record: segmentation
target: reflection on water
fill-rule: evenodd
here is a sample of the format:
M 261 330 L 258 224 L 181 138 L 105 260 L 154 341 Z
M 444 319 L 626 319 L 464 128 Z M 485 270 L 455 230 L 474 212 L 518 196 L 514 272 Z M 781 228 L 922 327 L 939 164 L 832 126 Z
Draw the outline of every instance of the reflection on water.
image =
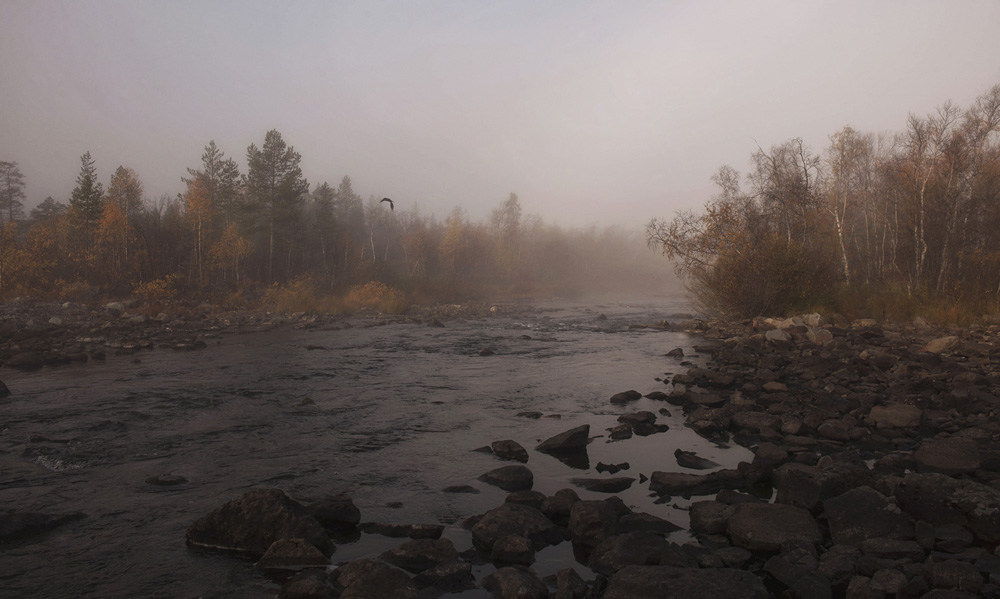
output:
M 505 492 L 477 481 L 478 475 L 502 465 L 492 456 L 472 451 L 495 440 L 512 439 L 529 449 L 536 490 L 552 495 L 575 477 L 602 478 L 595 465 L 629 463 L 628 476 L 678 469 L 673 453 L 679 447 L 728 467 L 750 456 L 746 450 L 718 448 L 683 427 L 683 415 L 659 416 L 670 432 L 609 443 L 607 432 L 623 412 L 662 409 L 666 404 L 645 399 L 620 407 L 607 401 L 616 392 L 668 390 L 659 379 L 684 367 L 664 353 L 681 346 L 689 356 L 696 341 L 683 334 L 632 328 L 628 325 L 657 322 L 687 308 L 681 301 L 660 300 L 638 304 L 546 304 L 515 316 L 447 321 L 443 329 L 408 323 L 325 331 L 281 331 L 223 338 L 195 354 L 159 351 L 138 354 L 140 363 L 110 356 L 106 364 L 71 365 L 29 373 L 4 372 L 3 379 L 15 395 L 0 402 L 0 506 L 54 514 L 82 512 L 88 516 L 34 541 L 0 548 L 0 578 L 11 596 L 80 597 L 273 597 L 277 586 L 242 558 L 187 549 L 183 532 L 192 521 L 251 487 L 276 485 L 303 502 L 339 491 L 351 494 L 366 521 L 452 524 L 502 503 Z M 592 440 L 583 463 L 563 463 L 559 457 L 531 451 L 541 440 L 582 424 L 590 424 Z M 646 484 L 636 484 L 619 494 L 632 507 L 686 525 L 685 511 L 654 503 Z M 402 542 L 366 534 L 337 548 L 333 562 L 377 554 Z M 569 543 L 540 553 L 536 567 L 543 576 L 565 566 L 573 554 Z M 471 544 L 465 531 L 451 527 L 446 534 L 462 551 Z M 444 487 L 470 484 L 481 493 L 443 493 Z M 582 498 L 607 497 L 577 488 Z M 544 415 L 534 420 L 517 414 L 534 411 Z M 494 355 L 479 356 L 486 346 Z M 480 590 L 462 596 L 484 596 Z

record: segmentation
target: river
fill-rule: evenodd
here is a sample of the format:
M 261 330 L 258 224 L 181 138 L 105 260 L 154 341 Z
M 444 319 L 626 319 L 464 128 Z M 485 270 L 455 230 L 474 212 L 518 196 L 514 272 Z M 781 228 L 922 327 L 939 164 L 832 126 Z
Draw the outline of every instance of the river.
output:
M 686 429 L 679 409 L 646 398 L 622 407 L 610 404 L 610 396 L 623 390 L 670 391 L 659 378 L 684 369 L 680 360 L 704 361 L 694 353 L 695 337 L 632 326 L 674 319 L 691 308 L 679 297 L 629 303 L 535 302 L 534 307 L 482 318 L 443 320 L 444 327 L 355 317 L 349 329 L 272 331 L 211 339 L 209 348 L 188 353 L 160 349 L 129 356 L 110 356 L 105 364 L 74 364 L 27 373 L 5 370 L 0 375 L 13 394 L 0 402 L 0 505 L 3 509 L 58 514 L 81 512 L 87 517 L 28 540 L 0 546 L 0 595 L 7 597 L 274 597 L 279 586 L 242 557 L 187 548 L 183 535 L 191 522 L 251 487 L 275 486 L 304 503 L 330 493 L 349 493 L 366 521 L 443 524 L 461 552 L 472 543 L 460 520 L 501 504 L 506 493 L 476 480 L 480 474 L 507 464 L 473 449 L 509 438 L 528 448 L 536 489 L 550 495 L 576 477 L 597 477 L 596 464 L 630 462 L 631 468 L 616 475 L 637 477 L 655 470 L 680 471 L 672 454 L 679 447 L 729 466 L 752 456 L 744 448 L 715 446 Z M 541 440 L 586 422 L 592 427 L 588 469 L 573 468 L 550 456 L 530 450 Z M 622 412 L 670 409 L 658 419 L 672 428 L 666 433 L 609 443 L 606 433 Z M 629 506 L 687 525 L 682 503 L 655 504 L 646 484 L 637 484 L 619 495 Z M 379 554 L 403 541 L 367 534 L 338 546 L 333 563 Z M 543 576 L 569 564 L 572 553 L 565 543 L 539 553 L 535 567 Z M 149 484 L 147 478 L 179 476 L 188 482 L 169 486 Z M 480 494 L 442 493 L 450 485 L 473 485 Z M 687 359 L 664 357 L 674 347 L 683 347 Z M 544 413 L 538 420 L 517 416 L 526 410 Z M 461 597 L 489 597 L 478 589 Z M 577 489 L 582 498 L 605 497 Z M 574 564 L 586 579 L 590 571 Z M 478 355 L 487 346 L 494 355 Z

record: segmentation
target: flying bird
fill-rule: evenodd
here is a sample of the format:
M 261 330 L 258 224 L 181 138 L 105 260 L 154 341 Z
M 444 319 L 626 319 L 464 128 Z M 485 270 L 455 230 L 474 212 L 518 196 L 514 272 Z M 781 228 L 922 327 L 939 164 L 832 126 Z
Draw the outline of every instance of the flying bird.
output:
M 380 202 L 380 203 L 384 202 L 388 202 L 391 211 L 394 211 L 394 205 L 393 201 L 389 198 L 383 198 Z

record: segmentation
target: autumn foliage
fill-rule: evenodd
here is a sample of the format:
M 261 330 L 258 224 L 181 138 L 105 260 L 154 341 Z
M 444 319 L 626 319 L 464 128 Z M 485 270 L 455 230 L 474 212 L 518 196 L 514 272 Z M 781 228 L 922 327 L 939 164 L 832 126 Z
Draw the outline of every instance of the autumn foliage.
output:
M 350 177 L 344 176 L 336 187 L 325 182 L 311 189 L 297 166 L 301 156 L 274 131 L 269 131 L 262 145 L 248 147 L 246 174 L 211 141 L 205 148 L 200 167 L 188 169 L 182 194 L 147 199 L 137 172 L 118 166 L 104 190 L 94 158 L 85 153 L 68 205 L 47 198 L 27 219 L 0 223 L 0 295 L 29 295 L 75 301 L 93 301 L 99 297 L 131 295 L 150 303 L 185 298 L 258 306 L 271 310 L 349 312 L 368 310 L 398 313 L 414 302 L 456 302 L 491 294 L 550 294 L 591 290 L 662 291 L 670 281 L 656 257 L 644 249 L 641 233 L 616 229 L 568 231 L 523 214 L 519 196 L 509 193 L 483 223 L 472 220 L 462 208 L 455 208 L 443 222 L 409 207 L 409 202 L 397 201 L 394 211 L 373 197 L 364 200 L 354 190 Z M 6 195 L 20 198 L 20 188 Z
M 910 115 L 904 131 L 894 135 L 866 134 L 847 126 L 830 137 L 830 145 L 822 155 L 813 154 L 798 138 L 752 153 L 750 173 L 744 176 L 724 165 L 713 178 L 719 190 L 700 212 L 681 212 L 671 220 L 653 219 L 647 226 L 647 242 L 671 258 L 704 308 L 717 314 L 741 317 L 782 313 L 808 308 L 824 308 L 858 316 L 912 316 L 923 306 L 923 314 L 954 320 L 959 305 L 995 313 L 1000 305 L 1000 87 L 996 85 L 963 111 L 948 102 L 926 117 Z

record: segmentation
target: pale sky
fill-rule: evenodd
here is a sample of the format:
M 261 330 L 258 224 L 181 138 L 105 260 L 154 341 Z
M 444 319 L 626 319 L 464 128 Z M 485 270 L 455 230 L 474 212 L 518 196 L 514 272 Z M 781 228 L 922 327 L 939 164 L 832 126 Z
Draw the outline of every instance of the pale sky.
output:
M 186 167 L 199 167 L 202 150 L 211 138 L 245 170 L 246 148 L 274 128 L 303 156 L 301 166 L 312 187 L 326 180 L 335 186 L 346 173 L 362 196 L 392 197 L 400 207 L 444 217 L 457 205 L 478 220 L 515 191 L 524 210 L 561 225 L 618 224 L 641 227 L 649 218 L 703 205 L 714 190 L 709 178 L 724 163 L 746 172 L 750 152 L 799 136 L 817 153 L 824 149 L 829 135 L 848 124 L 862 131 L 902 131 L 908 113 L 927 114 L 949 99 L 964 108 L 1000 79 L 1000 0 L 672 1 L 545 1 L 249 2 L 0 0 L 0 160 L 17 161 L 26 177 L 29 208 L 47 196 L 67 202 L 79 172 L 81 155 L 89 149 L 105 186 L 119 164 L 136 170 L 150 198 L 180 192 Z

